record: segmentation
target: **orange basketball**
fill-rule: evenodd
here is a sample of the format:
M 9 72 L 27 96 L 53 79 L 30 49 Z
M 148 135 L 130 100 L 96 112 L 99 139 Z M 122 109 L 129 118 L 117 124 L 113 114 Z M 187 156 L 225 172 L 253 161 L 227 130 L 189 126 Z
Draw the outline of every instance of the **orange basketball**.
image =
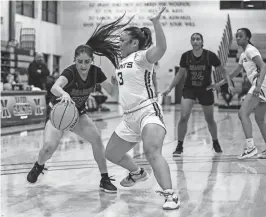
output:
M 76 108 L 74 103 L 70 102 L 65 103 L 61 103 L 59 102 L 53 107 L 50 113 L 50 120 L 52 124 L 56 129 L 61 130 L 71 130 L 79 120 L 79 114 L 77 108 Z

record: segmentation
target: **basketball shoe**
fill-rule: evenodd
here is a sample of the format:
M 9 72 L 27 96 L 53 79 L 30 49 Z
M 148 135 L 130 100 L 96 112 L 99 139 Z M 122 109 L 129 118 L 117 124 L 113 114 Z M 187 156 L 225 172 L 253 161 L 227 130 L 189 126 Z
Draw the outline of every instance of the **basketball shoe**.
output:
M 116 193 L 117 191 L 117 189 L 115 185 L 113 185 L 111 181 L 115 181 L 116 180 L 112 179 L 112 175 L 111 177 L 105 176 L 103 177 L 102 178 L 100 182 L 100 189 L 105 192 L 110 193 Z
M 222 150 L 218 140 L 214 140 L 216 141 L 213 141 L 213 149 L 214 149 L 216 153 L 222 153 Z
M 126 187 L 130 187 L 134 185 L 138 182 L 144 181 L 148 179 L 149 178 L 149 174 L 142 168 L 141 168 L 139 173 L 135 174 L 137 173 L 129 173 L 129 175 L 123 179 L 120 183 L 121 186 Z
M 251 147 L 253 148 L 245 148 L 243 153 L 239 156 L 238 155 L 238 159 L 244 159 L 249 158 L 257 154 L 258 152 L 257 148 L 256 147 L 256 146 Z
M 28 173 L 27 178 L 28 182 L 33 183 L 35 183 L 37 181 L 38 177 L 41 173 L 44 174 L 43 171 L 43 170 L 47 170 L 47 168 L 44 168 L 44 165 L 39 165 L 37 161 L 36 162 L 30 172 Z
M 182 142 L 178 142 L 178 144 L 175 151 L 173 152 L 173 156 L 176 157 L 180 156 L 183 152 L 183 143 Z
M 258 153 L 258 158 L 261 159 L 266 159 L 266 150 L 262 151 L 259 155 Z
M 156 192 L 165 197 L 165 203 L 163 205 L 163 209 L 166 210 L 171 210 L 178 209 L 180 206 L 180 202 L 177 195 L 176 195 L 172 189 L 166 189 L 168 190 L 160 191 L 156 191 Z

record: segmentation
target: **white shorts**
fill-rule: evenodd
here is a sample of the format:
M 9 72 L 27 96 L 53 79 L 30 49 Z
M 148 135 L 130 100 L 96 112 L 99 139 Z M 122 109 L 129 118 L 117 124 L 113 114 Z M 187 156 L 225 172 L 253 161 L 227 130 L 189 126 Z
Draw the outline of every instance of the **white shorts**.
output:
M 259 98 L 262 100 L 260 101 L 266 102 L 266 79 L 265 79 L 262 84 L 261 89 L 259 96 Z M 254 88 L 255 90 L 256 84 L 257 78 L 255 79 L 254 80 L 252 84 L 252 86 L 248 92 L 248 93 L 253 94 Z
M 137 142 L 141 141 L 141 134 L 143 129 L 145 125 L 150 124 L 157 124 L 161 126 L 166 130 L 163 119 L 163 115 L 161 107 L 157 102 L 154 102 L 154 103 L 147 106 L 134 112 L 126 114 L 124 114 L 122 122 L 119 124 L 115 130 L 116 134 L 122 139 L 129 142 Z

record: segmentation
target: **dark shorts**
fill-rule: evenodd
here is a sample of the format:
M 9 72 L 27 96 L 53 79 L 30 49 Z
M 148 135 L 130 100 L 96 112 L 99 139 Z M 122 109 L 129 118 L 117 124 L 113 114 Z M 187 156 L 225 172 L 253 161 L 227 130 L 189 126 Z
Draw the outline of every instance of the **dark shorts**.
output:
M 208 92 L 206 89 L 194 88 L 184 88 L 183 91 L 183 98 L 186 99 L 198 100 L 201 105 L 205 106 L 209 106 L 214 104 L 214 95 L 212 90 L 208 90 Z

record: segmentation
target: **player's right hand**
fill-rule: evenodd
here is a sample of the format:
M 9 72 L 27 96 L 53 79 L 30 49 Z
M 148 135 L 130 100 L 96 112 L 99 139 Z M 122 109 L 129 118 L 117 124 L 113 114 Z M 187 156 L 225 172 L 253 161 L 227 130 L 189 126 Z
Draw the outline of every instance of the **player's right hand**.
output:
M 205 89 L 207 90 L 215 90 L 220 91 L 220 86 L 216 84 L 212 84 Z
M 66 103 L 70 102 L 74 103 L 69 94 L 65 92 L 61 97 L 57 98 L 57 100 L 60 100 L 60 103 Z
M 166 88 L 166 90 L 162 92 L 162 96 L 164 97 L 168 95 L 171 91 L 172 90 L 168 88 L 167 90 Z

